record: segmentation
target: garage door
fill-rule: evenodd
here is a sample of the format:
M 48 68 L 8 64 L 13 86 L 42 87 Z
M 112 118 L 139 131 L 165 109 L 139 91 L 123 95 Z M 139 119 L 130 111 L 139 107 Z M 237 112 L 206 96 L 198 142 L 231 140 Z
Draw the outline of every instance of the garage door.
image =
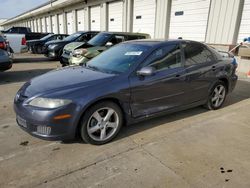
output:
M 172 3 L 171 14 L 170 27 L 170 31 L 169 38 L 171 38 L 175 39 L 179 37 L 182 37 L 183 39 L 187 39 L 199 41 L 205 41 L 207 27 L 209 11 L 210 4 L 210 0 L 173 0 Z
M 58 34 L 57 21 L 57 16 L 55 15 L 51 17 L 53 18 L 51 19 L 52 21 L 52 32 L 56 34 Z
M 46 17 L 46 26 L 47 32 L 49 32 L 50 34 L 51 30 L 51 22 L 50 17 Z
M 76 14 L 77 12 L 77 31 L 84 31 L 84 9 L 80 9 L 82 10 L 77 10 Z
M 61 14 L 58 16 L 59 28 L 59 33 L 61 34 L 65 34 L 64 31 L 64 25 L 63 18 L 63 14 Z
M 90 12 L 90 18 L 91 24 L 90 22 L 90 27 L 92 31 L 99 31 L 100 29 L 100 6 L 94 6 L 96 7 L 91 7 Z
M 43 18 L 41 19 L 42 25 L 42 32 L 46 32 L 46 22 L 45 18 Z
M 250 0 L 245 0 L 243 11 L 241 23 L 240 28 L 238 39 L 238 41 L 239 43 L 243 41 L 244 39 L 245 38 L 250 37 Z
M 72 12 L 67 12 L 69 13 L 66 13 L 67 27 L 67 34 L 72 34 L 73 32 L 73 21 Z
M 123 21 L 122 23 L 123 17 L 123 2 L 121 1 L 122 2 L 118 2 L 110 3 L 108 7 L 108 25 L 109 31 L 122 31 L 122 27 Z
M 133 31 L 136 32 L 141 32 L 150 34 L 152 38 L 154 37 L 155 25 L 155 19 L 156 5 L 156 1 L 154 0 L 134 0 L 134 10 L 133 27 Z
M 36 31 L 41 32 L 41 20 L 39 19 L 37 19 L 37 24 L 38 30 Z
M 37 27 L 37 20 L 34 20 L 34 32 L 38 32 Z

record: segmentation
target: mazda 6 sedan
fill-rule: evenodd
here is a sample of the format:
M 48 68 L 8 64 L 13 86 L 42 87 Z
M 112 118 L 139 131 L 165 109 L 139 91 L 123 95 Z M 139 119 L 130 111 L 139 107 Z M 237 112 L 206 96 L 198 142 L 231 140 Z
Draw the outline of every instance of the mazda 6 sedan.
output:
M 119 132 L 122 126 L 155 117 L 197 106 L 203 105 L 212 110 L 219 109 L 223 104 L 228 93 L 234 89 L 237 79 L 235 72 L 237 64 L 232 56 L 225 57 L 213 49 L 201 43 L 183 40 L 156 41 L 152 40 L 139 40 L 122 43 L 104 52 L 83 66 L 67 67 L 53 71 L 35 78 L 25 84 L 18 92 L 14 100 L 14 107 L 17 117 L 17 123 L 25 131 L 39 138 L 50 140 L 66 140 L 74 138 L 78 135 L 87 143 L 96 144 L 104 144 L 112 140 Z

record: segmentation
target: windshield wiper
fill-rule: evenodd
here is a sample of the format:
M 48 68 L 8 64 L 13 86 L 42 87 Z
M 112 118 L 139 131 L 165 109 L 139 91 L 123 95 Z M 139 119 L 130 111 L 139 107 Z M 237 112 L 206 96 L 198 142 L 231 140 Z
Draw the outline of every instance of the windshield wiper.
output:
M 95 71 L 100 71 L 100 69 L 99 68 L 94 66 L 86 65 L 86 67 Z

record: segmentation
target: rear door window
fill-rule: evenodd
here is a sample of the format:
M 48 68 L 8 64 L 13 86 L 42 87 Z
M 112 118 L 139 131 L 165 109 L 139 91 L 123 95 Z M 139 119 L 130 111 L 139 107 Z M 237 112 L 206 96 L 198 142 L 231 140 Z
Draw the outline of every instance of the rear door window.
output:
M 213 61 L 213 56 L 211 52 L 204 46 L 200 44 L 196 43 L 186 43 L 182 45 L 184 51 L 185 61 L 185 66 L 189 67 L 190 66 L 198 65 L 208 63 Z

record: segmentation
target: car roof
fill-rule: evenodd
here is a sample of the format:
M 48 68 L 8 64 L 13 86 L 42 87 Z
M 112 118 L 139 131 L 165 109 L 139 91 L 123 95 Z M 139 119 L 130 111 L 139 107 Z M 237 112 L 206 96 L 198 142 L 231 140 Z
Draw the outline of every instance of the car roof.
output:
M 100 33 L 114 34 L 126 35 L 139 36 L 149 36 L 149 34 L 145 33 L 140 33 L 126 32 L 107 32 L 105 31 Z
M 100 31 L 79 31 L 75 33 L 82 33 L 80 34 L 85 33 L 100 33 Z
M 189 42 L 202 44 L 202 43 L 195 41 L 190 40 L 176 39 L 166 39 L 168 40 L 164 39 L 142 39 L 138 40 L 134 40 L 122 42 L 126 44 L 127 43 L 131 44 L 132 42 L 133 44 L 146 45 L 157 46 L 169 44 L 174 44 L 182 42 L 190 43 Z

